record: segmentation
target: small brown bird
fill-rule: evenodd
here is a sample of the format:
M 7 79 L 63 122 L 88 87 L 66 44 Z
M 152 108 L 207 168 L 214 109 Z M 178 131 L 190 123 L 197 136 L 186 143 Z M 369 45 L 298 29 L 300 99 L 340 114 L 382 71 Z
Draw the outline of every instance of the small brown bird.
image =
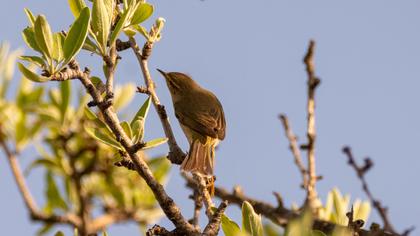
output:
M 189 142 L 190 146 L 189 152 L 187 156 L 184 160 L 181 166 L 181 170 L 198 173 L 207 177 L 213 177 L 214 169 L 215 148 L 218 143 L 225 138 L 226 123 L 222 106 L 216 96 L 211 92 L 201 87 L 190 77 L 182 73 L 174 72 L 166 73 L 158 69 L 165 79 L 171 95 L 176 116 Z

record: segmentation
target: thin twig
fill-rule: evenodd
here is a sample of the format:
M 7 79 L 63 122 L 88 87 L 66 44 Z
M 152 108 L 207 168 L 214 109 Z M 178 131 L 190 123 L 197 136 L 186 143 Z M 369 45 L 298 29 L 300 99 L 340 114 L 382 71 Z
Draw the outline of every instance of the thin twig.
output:
M 289 147 L 291 151 L 294 158 L 295 163 L 299 170 L 301 174 L 303 182 L 301 186 L 305 189 L 307 189 L 308 181 L 308 172 L 305 167 L 303 163 L 300 151 L 298 147 L 296 135 L 293 132 L 290 126 L 289 121 L 286 115 L 282 113 L 279 117 L 282 122 L 285 132 L 287 138 L 289 142 Z
M 383 222 L 384 226 L 384 230 L 392 233 L 396 233 L 396 232 L 391 223 L 388 217 L 387 212 L 387 208 L 382 206 L 381 202 L 379 200 L 375 199 L 368 186 L 367 182 L 365 178 L 365 175 L 369 169 L 373 166 L 373 162 L 368 158 L 365 159 L 365 163 L 363 166 L 359 166 L 356 162 L 351 151 L 351 148 L 347 146 L 343 148 L 344 155 L 345 153 L 348 159 L 348 163 L 355 171 L 358 177 L 362 184 L 363 191 L 365 192 L 369 199 L 372 203 L 374 207 L 377 211 Z
M 113 89 L 114 77 L 116 65 L 117 57 L 116 44 L 115 46 L 115 43 L 110 47 L 109 54 L 103 58 L 106 66 L 106 97 L 108 100 L 112 100 L 113 96 L 114 98 Z
M 164 107 L 160 102 L 158 97 L 155 91 L 155 84 L 151 77 L 148 67 L 148 58 L 151 54 L 153 43 L 149 42 L 145 43 L 141 52 L 134 38 L 130 38 L 131 47 L 137 58 L 141 68 L 146 86 L 148 94 L 150 94 L 152 101 L 161 121 L 165 134 L 168 139 L 168 143 L 170 151 L 168 157 L 173 164 L 181 164 L 186 155 L 179 147 L 177 143 L 170 124 L 166 111 Z
M 313 55 L 314 55 L 315 41 L 311 40 L 306 54 L 304 58 L 304 63 L 306 67 L 307 75 L 308 79 L 307 84 L 308 90 L 307 113 L 307 134 L 308 142 L 306 146 L 307 151 L 308 165 L 308 179 L 307 192 L 306 203 L 314 213 L 317 213 L 317 198 L 316 183 L 317 181 L 315 157 L 315 142 L 316 138 L 315 117 L 315 90 L 320 82 L 319 78 L 315 78 L 315 69 Z
M 194 207 L 193 218 L 188 221 L 196 227 L 199 227 L 199 220 L 200 212 L 203 206 L 203 201 L 202 197 L 197 189 L 194 189 L 193 191 L 193 195 L 190 197 L 193 199 L 194 203 Z

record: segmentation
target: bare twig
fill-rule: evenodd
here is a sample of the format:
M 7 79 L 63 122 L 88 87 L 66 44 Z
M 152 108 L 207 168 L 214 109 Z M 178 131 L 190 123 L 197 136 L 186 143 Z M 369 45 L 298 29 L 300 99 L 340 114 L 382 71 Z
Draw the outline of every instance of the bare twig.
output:
M 348 159 L 348 164 L 355 170 L 358 177 L 362 184 L 363 191 L 365 192 L 369 199 L 372 203 L 374 207 L 377 211 L 383 222 L 384 226 L 384 230 L 392 233 L 396 233 L 396 232 L 391 223 L 388 217 L 387 212 L 387 208 L 382 206 L 381 202 L 379 200 L 375 199 L 368 186 L 367 182 L 365 178 L 365 175 L 369 169 L 373 166 L 373 162 L 368 158 L 365 159 L 365 164 L 362 166 L 357 165 L 350 148 L 351 147 L 345 147 L 344 146 L 343 151 L 346 155 Z
M 170 124 L 166 111 L 164 107 L 160 102 L 158 97 L 155 91 L 155 84 L 151 77 L 148 67 L 148 58 L 151 54 L 153 43 L 149 42 L 145 43 L 141 51 L 134 38 L 130 38 L 131 47 L 137 58 L 141 68 L 146 86 L 148 94 L 150 94 L 152 101 L 161 121 L 165 134 L 168 139 L 168 143 L 170 151 L 168 157 L 172 163 L 177 164 L 181 164 L 186 155 L 179 147 L 177 143 Z
M 309 44 L 308 50 L 304 58 L 308 79 L 307 83 L 308 91 L 307 114 L 307 134 L 308 142 L 306 146 L 307 151 L 308 165 L 308 179 L 307 192 L 306 203 L 315 214 L 318 208 L 317 201 L 317 194 L 316 187 L 317 177 L 316 173 L 315 152 L 316 129 L 315 126 L 315 88 L 320 84 L 320 79 L 315 76 L 315 69 L 313 55 L 314 55 L 315 41 L 311 40 Z
M 203 204 L 203 200 L 202 197 L 197 189 L 194 189 L 193 191 L 193 195 L 191 195 L 192 200 L 193 198 L 194 204 L 194 209 L 193 218 L 188 221 L 196 227 L 199 227 L 199 220 L 200 212 L 202 208 Z
M 301 154 L 299 148 L 298 149 L 297 138 L 295 134 L 294 134 L 290 126 L 289 121 L 286 115 L 282 113 L 279 117 L 282 122 L 285 132 L 287 138 L 289 142 L 289 146 L 294 158 L 295 163 L 299 170 L 301 174 L 303 182 L 302 185 L 303 189 L 307 189 L 308 181 L 308 172 L 303 164 Z

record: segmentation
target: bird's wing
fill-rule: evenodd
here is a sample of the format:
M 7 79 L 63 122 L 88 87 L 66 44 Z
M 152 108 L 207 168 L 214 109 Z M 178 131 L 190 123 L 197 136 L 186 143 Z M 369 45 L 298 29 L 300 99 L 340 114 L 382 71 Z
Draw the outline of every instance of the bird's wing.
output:
M 174 104 L 176 117 L 177 117 L 180 123 L 195 131 L 200 134 L 223 140 L 225 136 L 225 128 L 226 126 L 223 109 L 219 101 L 214 97 L 211 99 L 216 99 L 215 106 L 210 107 L 206 109 L 200 104 L 200 100 L 196 101 L 190 100 L 177 103 Z M 193 106 L 196 108 L 194 112 L 189 108 Z

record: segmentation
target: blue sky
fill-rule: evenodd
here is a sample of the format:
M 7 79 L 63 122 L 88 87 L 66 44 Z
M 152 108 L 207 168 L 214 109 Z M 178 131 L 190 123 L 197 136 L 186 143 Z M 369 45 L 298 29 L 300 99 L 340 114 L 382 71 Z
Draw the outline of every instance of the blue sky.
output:
M 306 125 L 306 77 L 302 61 L 309 39 L 316 39 L 316 74 L 323 80 L 317 92 L 317 171 L 325 178 L 317 185 L 322 200 L 330 189 L 336 186 L 353 197 L 366 199 L 360 184 L 341 151 L 342 145 L 352 145 L 355 156 L 361 161 L 364 156 L 372 157 L 376 167 L 366 175 L 372 191 L 389 209 L 390 218 L 398 230 L 414 225 L 420 227 L 418 220 L 420 192 L 416 185 L 419 178 L 420 159 L 418 149 L 420 137 L 420 113 L 418 104 L 420 100 L 418 70 L 420 58 L 420 31 L 418 25 L 420 21 L 420 2 L 412 0 L 401 1 L 381 0 L 326 1 L 242 0 L 191 0 L 186 1 L 150 1 L 157 6 L 153 18 L 163 17 L 167 20 L 162 39 L 155 47 L 150 63 L 151 68 L 188 73 L 203 86 L 214 92 L 223 104 L 227 121 L 227 135 L 216 155 L 217 184 L 229 188 L 239 184 L 248 195 L 274 203 L 272 191 L 280 191 L 287 205 L 304 200 L 304 192 L 298 187 L 301 179 L 293 163 L 281 125 L 276 115 L 286 112 L 294 130 L 304 142 Z M 0 9 L 1 40 L 10 41 L 13 48 L 24 47 L 20 32 L 27 24 L 23 8 L 28 7 L 35 13 L 45 13 L 55 32 L 70 25 L 73 20 L 66 1 L 10 1 Z M 0 199 L 0 221 L 3 234 L 32 235 L 40 225 L 30 223 L 4 156 L 0 161 L 0 186 L 3 190 Z M 185 215 L 192 215 L 192 205 L 182 179 L 178 175 L 178 167 L 173 167 L 167 189 L 169 193 L 182 208 Z M 142 83 L 137 62 L 130 52 L 122 52 L 123 59 L 117 72 L 116 82 L 129 82 Z M 158 87 L 157 92 L 163 103 L 167 105 L 176 135 L 183 148 L 187 150 L 187 143 L 173 115 L 169 94 L 157 71 L 151 70 Z M 35 172 L 27 178 L 31 189 L 40 204 L 43 195 L 42 172 Z M 147 127 L 147 135 L 155 137 L 164 135 L 156 116 L 152 111 Z M 112 227 L 109 231 L 112 235 L 126 234 L 135 235 L 137 227 L 130 224 Z M 79 58 L 85 64 L 99 65 L 100 60 L 85 54 Z M 138 94 L 128 112 L 134 112 L 145 98 Z M 32 160 L 34 156 L 26 154 L 20 159 L 24 166 Z M 238 215 L 237 207 L 231 206 L 228 211 L 235 219 Z M 375 212 L 371 219 L 378 222 L 379 218 Z M 93 70 L 100 71 L 99 67 L 92 66 Z M 170 226 L 165 220 L 163 225 Z

